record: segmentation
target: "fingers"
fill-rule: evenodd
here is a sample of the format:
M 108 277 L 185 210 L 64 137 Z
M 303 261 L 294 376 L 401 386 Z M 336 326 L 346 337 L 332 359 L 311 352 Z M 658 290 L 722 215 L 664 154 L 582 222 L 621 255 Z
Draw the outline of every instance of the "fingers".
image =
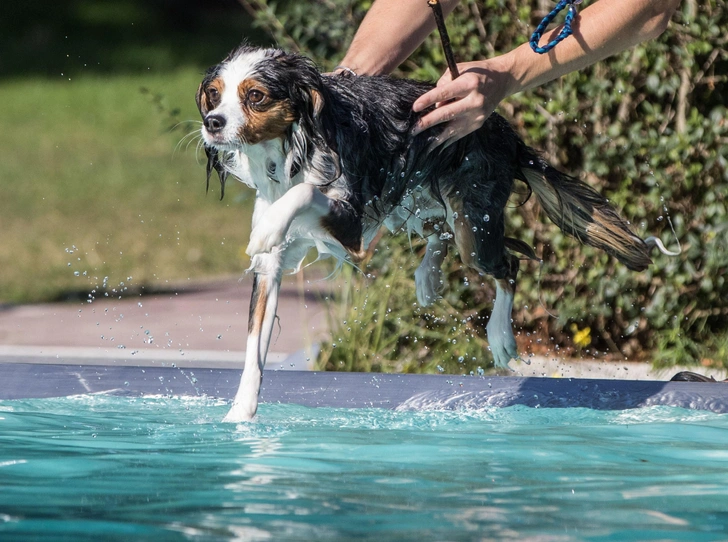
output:
M 461 103 L 465 100 L 461 100 L 438 107 L 429 113 L 420 118 L 418 122 L 412 130 L 413 135 L 416 135 L 438 124 L 450 121 L 466 111 L 466 104 Z
M 482 96 L 475 94 L 470 94 L 463 98 L 444 104 L 440 103 L 438 107 L 420 118 L 418 122 L 412 130 L 413 136 L 438 124 L 458 120 L 460 125 L 465 126 L 471 126 L 471 130 L 479 128 L 483 123 L 486 117 L 484 113 L 486 108 Z
M 444 82 L 441 87 L 439 81 L 436 87 L 419 97 L 414 103 L 412 109 L 416 112 L 420 112 L 436 104 L 449 101 L 456 98 L 461 98 L 466 96 L 473 90 L 467 86 L 468 81 L 461 78 L 452 81 Z
M 426 152 L 431 152 L 438 148 L 445 149 L 473 131 L 462 119 L 451 121 L 446 127 L 430 144 Z

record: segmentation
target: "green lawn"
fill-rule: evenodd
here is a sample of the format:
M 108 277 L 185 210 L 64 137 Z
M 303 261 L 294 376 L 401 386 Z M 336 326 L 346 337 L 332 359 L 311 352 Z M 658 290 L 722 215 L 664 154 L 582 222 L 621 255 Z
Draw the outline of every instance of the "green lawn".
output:
M 0 203 L 0 302 L 22 302 L 54 299 L 68 292 L 90 291 L 106 278 L 110 289 L 124 282 L 133 286 L 158 285 L 204 276 L 237 273 L 247 267 L 247 257 L 242 253 L 249 233 L 251 190 L 232 182 L 224 201 L 220 203 L 218 182 L 211 183 L 212 191 L 205 197 L 205 153 L 195 153 L 195 142 L 175 148 L 185 135 L 197 129 L 192 121 L 199 118 L 193 101 L 202 70 L 195 68 L 181 68 L 158 75 L 106 76 L 99 74 L 68 78 L 13 78 L 0 81 L 0 101 L 4 113 L 0 117 L 0 181 L 4 190 Z

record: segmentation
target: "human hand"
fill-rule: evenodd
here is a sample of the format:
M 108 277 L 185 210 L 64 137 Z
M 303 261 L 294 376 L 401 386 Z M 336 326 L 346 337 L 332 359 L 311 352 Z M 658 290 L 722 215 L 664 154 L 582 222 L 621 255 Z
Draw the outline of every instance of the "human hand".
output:
M 449 70 L 441 77 L 435 88 L 423 95 L 414 102 L 413 109 L 417 113 L 434 105 L 436 108 L 422 117 L 412 130 L 414 135 L 443 122 L 448 124 L 433 145 L 433 148 L 442 145 L 446 147 L 481 127 L 501 100 L 510 94 L 509 89 L 514 79 L 508 71 L 499 69 L 495 58 L 490 60 L 458 64 L 461 75 L 453 81 Z

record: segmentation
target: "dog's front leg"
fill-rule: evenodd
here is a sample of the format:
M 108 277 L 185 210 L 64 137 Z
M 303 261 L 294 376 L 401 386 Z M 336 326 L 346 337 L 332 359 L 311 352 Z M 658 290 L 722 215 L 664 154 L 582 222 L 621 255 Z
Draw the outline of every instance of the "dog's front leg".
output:
M 250 307 L 245 364 L 239 387 L 231 409 L 223 421 L 228 422 L 238 422 L 251 420 L 257 411 L 258 399 L 266 357 L 276 315 L 282 271 L 281 258 L 282 254 L 278 252 L 273 254 L 259 254 L 254 256 L 251 268 L 255 272 Z
M 284 243 L 287 234 L 293 220 L 298 217 L 316 219 L 324 217 L 329 211 L 329 198 L 322 193 L 316 186 L 306 183 L 301 183 L 291 188 L 281 197 L 269 206 L 254 226 L 246 252 L 251 256 L 262 253 L 268 253 L 275 247 Z

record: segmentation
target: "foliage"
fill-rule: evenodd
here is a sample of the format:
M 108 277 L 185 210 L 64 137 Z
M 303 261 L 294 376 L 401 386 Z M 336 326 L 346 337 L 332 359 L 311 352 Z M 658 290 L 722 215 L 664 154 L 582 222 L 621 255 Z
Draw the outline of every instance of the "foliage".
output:
M 342 298 L 330 313 L 329 327 L 332 331 L 332 342 L 322 345 L 318 365 L 321 369 L 349 371 L 483 373 L 485 365 L 482 353 L 488 349 L 484 328 L 493 291 L 491 285 L 481 277 L 471 277 L 460 269 L 452 271 L 449 276 L 449 286 L 438 303 L 428 308 L 419 307 L 415 299 L 413 278 L 414 270 L 424 251 L 424 243 L 416 239 L 410 247 L 406 234 L 380 240 L 372 259 L 362 271 L 349 267 L 344 268 L 343 278 L 348 287 L 343 290 Z M 471 278 L 479 282 L 470 284 Z
M 34 0 L 21 2 L 4 2 L 0 26 L 0 77 L 36 76 L 67 80 L 94 73 L 118 75 L 125 73 L 148 74 L 173 72 L 181 68 L 205 68 L 217 62 L 246 35 L 250 39 L 259 41 L 267 39 L 265 35 L 250 28 L 250 18 L 235 0 L 219 0 L 212 2 L 201 0 L 117 0 L 110 2 L 91 0 Z
M 522 348 L 538 351 L 542 347 L 525 335 L 546 339 L 555 347 L 573 348 L 572 335 L 580 332 L 581 348 L 589 336 L 592 354 L 599 351 L 632 358 L 654 357 L 661 365 L 696 362 L 714 363 L 728 336 L 728 121 L 725 114 L 728 96 L 727 10 L 724 0 L 687 1 L 660 38 L 538 89 L 518 95 L 502 104 L 502 111 L 532 146 L 543 149 L 550 160 L 563 170 L 578 173 L 620 207 L 642 235 L 658 235 L 668 247 L 682 246 L 680 257 L 654 256 L 654 265 L 643 274 L 632 273 L 606 255 L 577 244 L 544 220 L 531 202 L 509 212 L 510 234 L 531 243 L 543 259 L 543 267 L 523 264 L 514 317 Z M 421 310 L 412 307 L 413 295 L 391 296 L 380 283 L 401 285 L 403 290 L 414 292 L 413 282 L 402 277 L 407 250 L 391 248 L 385 257 L 375 258 L 367 273 L 380 276 L 378 284 L 370 285 L 365 277 L 352 277 L 358 323 L 365 305 L 378 313 L 366 325 L 392 326 L 388 333 L 399 338 L 397 344 L 381 344 L 366 365 L 382 368 L 386 358 L 394 369 L 412 370 L 417 358 L 425 369 L 435 356 L 421 354 L 425 349 L 452 358 L 457 354 L 447 342 L 454 329 L 431 333 L 436 318 L 477 313 L 491 290 L 487 280 L 479 293 L 465 294 L 460 286 L 465 274 L 453 258 L 448 265 L 449 293 L 428 321 Z M 463 60 L 486 58 L 524 43 L 544 13 L 539 1 L 491 0 L 464 0 L 447 20 L 456 56 Z M 259 1 L 301 49 L 329 70 L 343 54 L 369 3 L 361 0 L 321 0 L 304 4 L 285 0 L 276 4 Z M 399 75 L 436 79 L 446 64 L 435 32 L 400 69 Z M 323 351 L 329 368 L 351 367 L 355 353 L 369 349 L 350 339 L 351 353 L 345 355 L 339 343 L 334 354 Z M 470 347 L 482 348 L 481 331 L 473 331 Z M 406 349 L 401 337 L 418 337 L 417 347 Z M 335 342 L 341 343 L 346 335 L 343 327 L 334 332 Z M 477 298 L 476 305 L 452 303 L 471 296 Z M 269 23 L 266 28 L 283 44 L 284 39 Z M 352 323 L 350 310 L 337 318 Z M 383 307 L 393 315 L 382 322 Z

